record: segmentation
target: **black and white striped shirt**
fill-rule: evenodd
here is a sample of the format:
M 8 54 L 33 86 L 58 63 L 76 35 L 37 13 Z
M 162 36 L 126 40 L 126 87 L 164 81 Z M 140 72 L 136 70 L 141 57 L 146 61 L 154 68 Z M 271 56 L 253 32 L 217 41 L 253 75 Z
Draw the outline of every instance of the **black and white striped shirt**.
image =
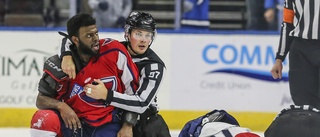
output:
M 284 5 L 284 11 L 283 20 L 280 39 L 278 52 L 277 53 L 277 57 L 275 58 L 279 59 L 284 60 L 288 52 L 293 39 L 291 38 L 296 37 L 304 39 L 310 39 L 319 40 L 320 38 L 320 19 L 320 0 L 285 0 Z
M 166 69 L 164 62 L 160 58 L 153 50 L 149 48 L 144 54 L 136 56 L 132 56 L 133 61 L 137 66 L 139 70 L 140 74 L 139 87 L 135 94 L 136 95 L 130 95 L 124 94 L 117 92 L 108 92 L 108 97 L 106 101 L 109 102 L 110 100 L 110 105 L 127 110 L 132 112 L 141 113 L 145 112 L 147 108 L 152 108 L 159 112 L 159 108 L 157 100 L 157 95 L 159 91 L 159 88 L 165 75 Z M 128 43 L 126 42 L 121 42 L 125 47 Z
M 153 50 L 149 48 L 144 54 L 136 56 L 132 56 L 133 62 L 137 65 L 139 72 L 140 76 L 139 81 L 139 87 L 134 95 L 128 93 L 124 94 L 119 92 L 110 90 L 107 97 L 106 102 L 108 104 L 128 111 L 135 112 L 140 114 L 144 112 L 149 108 L 152 108 L 159 112 L 159 108 L 157 100 L 157 96 L 160 86 L 165 75 L 166 69 L 165 64 L 157 54 Z M 73 43 L 68 39 L 63 37 L 60 49 L 58 52 L 59 57 L 61 58 L 65 55 L 71 55 L 70 50 L 70 46 Z M 127 46 L 128 42 L 122 42 L 123 46 Z

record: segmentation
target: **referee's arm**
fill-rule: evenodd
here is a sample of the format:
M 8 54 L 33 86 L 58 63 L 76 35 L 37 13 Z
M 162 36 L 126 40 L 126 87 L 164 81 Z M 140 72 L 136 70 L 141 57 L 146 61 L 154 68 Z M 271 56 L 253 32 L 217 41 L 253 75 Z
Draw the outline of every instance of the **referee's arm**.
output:
M 294 13 L 293 9 L 292 2 L 288 1 L 288 3 L 285 3 L 283 13 L 283 20 L 281 28 L 281 32 L 278 49 L 276 56 L 276 59 L 278 59 L 282 60 L 282 63 L 285 59 L 285 58 L 289 51 L 292 40 L 293 40 L 291 36 L 289 36 L 290 31 L 294 29 L 293 23 L 294 17 Z

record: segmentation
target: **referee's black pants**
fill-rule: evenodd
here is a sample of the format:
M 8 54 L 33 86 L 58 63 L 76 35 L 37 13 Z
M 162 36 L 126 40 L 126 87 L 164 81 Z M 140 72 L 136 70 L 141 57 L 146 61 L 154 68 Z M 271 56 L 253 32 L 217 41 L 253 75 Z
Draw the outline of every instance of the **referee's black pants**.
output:
M 310 105 L 320 109 L 320 40 L 304 40 L 306 39 L 295 38 L 292 43 L 290 48 L 289 59 L 289 77 L 290 93 L 293 101 L 295 105 Z

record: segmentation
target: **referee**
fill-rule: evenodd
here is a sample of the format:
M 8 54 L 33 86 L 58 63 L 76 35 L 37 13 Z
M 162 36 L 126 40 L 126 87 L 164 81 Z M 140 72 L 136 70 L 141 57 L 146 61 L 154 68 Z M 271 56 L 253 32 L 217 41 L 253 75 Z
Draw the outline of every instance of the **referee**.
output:
M 282 63 L 290 50 L 289 59 L 289 77 L 290 93 L 293 101 L 295 105 L 310 105 L 319 109 L 320 109 L 320 32 L 319 20 L 320 16 L 320 0 L 285 0 L 284 5 L 283 17 L 283 21 L 282 25 L 279 45 L 278 50 L 276 54 L 276 60 L 271 72 L 273 79 L 280 79 L 282 76 Z

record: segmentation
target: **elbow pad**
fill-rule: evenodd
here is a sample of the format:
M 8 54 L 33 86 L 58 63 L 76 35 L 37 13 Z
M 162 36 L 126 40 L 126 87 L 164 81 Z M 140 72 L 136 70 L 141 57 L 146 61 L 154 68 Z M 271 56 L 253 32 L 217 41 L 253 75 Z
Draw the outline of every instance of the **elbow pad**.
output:
M 57 93 L 56 88 L 58 84 L 51 76 L 46 73 L 44 73 L 42 78 L 40 80 L 38 86 L 38 91 L 42 94 L 46 96 L 52 97 L 56 97 L 57 95 Z
M 44 67 L 43 67 L 45 72 L 49 74 L 53 79 L 57 81 L 61 81 L 67 78 L 67 74 L 64 73 L 61 68 L 61 61 L 59 57 L 57 56 L 59 55 L 55 55 L 50 57 L 45 61 Z
M 67 77 L 67 76 L 62 70 L 60 66 L 61 66 L 61 61 L 58 56 L 59 55 L 55 55 L 50 57 L 46 60 L 43 69 L 44 67 L 44 72 L 45 72 L 39 82 L 38 87 L 39 92 L 47 96 L 54 97 L 57 95 L 57 90 L 60 82 L 66 79 Z

